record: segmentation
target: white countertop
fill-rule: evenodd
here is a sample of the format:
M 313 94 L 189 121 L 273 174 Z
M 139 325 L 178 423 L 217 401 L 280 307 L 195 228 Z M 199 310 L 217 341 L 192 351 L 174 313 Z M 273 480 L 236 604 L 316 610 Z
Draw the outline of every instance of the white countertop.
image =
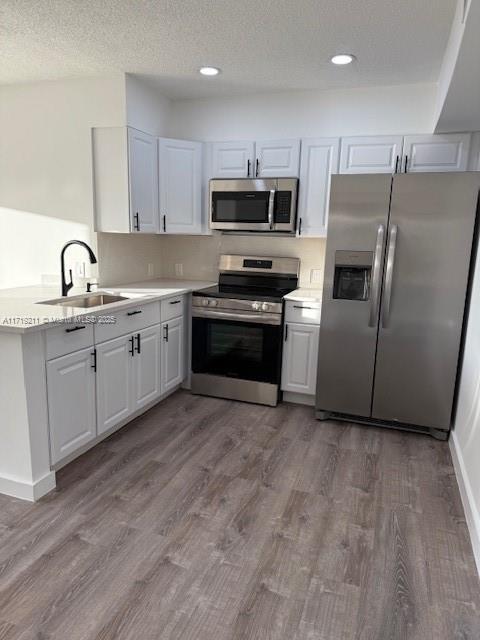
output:
M 123 293 L 130 297 L 126 300 L 87 309 L 73 306 L 74 299 L 71 306 L 60 306 L 39 304 L 43 301 L 55 299 L 61 297 L 58 286 L 45 286 L 41 285 L 0 290 L 0 331 L 22 333 L 42 329 L 62 323 L 80 321 L 82 317 L 87 316 L 109 315 L 117 309 L 135 306 L 139 301 L 146 302 L 151 302 L 174 295 L 183 294 L 213 286 L 218 283 L 212 282 L 190 280 L 156 279 L 142 282 L 104 287 L 99 287 L 98 292 L 110 292 L 121 295 Z M 86 291 L 75 288 L 68 292 L 70 296 L 84 295 Z
M 295 290 L 284 296 L 285 300 L 297 301 L 302 302 L 321 303 L 322 299 L 322 289 L 299 288 Z

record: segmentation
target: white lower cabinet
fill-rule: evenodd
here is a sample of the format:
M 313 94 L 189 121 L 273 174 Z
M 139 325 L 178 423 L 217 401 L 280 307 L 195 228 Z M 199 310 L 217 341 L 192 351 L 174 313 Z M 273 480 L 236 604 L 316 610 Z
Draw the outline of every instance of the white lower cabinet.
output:
M 96 415 L 94 353 L 93 346 L 49 361 L 46 368 L 47 380 L 51 459 L 53 464 L 73 453 L 96 438 Z
M 181 384 L 184 379 L 184 322 L 182 316 L 162 323 L 162 392 L 164 393 L 172 389 Z
M 131 388 L 132 382 L 132 352 L 134 348 L 134 336 L 123 336 L 101 344 L 96 347 L 97 357 L 97 422 L 99 435 L 107 431 L 126 418 L 133 412 Z
M 285 327 L 285 339 L 282 372 L 282 390 L 301 394 L 314 395 L 316 388 L 317 362 L 318 352 L 319 326 L 303 324 L 287 323 Z

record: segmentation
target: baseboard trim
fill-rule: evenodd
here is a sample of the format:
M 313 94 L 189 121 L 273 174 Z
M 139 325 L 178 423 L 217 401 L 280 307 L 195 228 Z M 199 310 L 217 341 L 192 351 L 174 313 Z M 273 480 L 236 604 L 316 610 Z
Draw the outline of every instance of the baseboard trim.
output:
M 475 505 L 474 494 L 470 483 L 461 451 L 455 432 L 452 431 L 449 440 L 451 455 L 465 513 L 467 525 L 478 572 L 480 576 L 480 515 Z
M 293 392 L 283 391 L 283 401 L 285 402 L 305 405 L 308 406 L 315 406 L 315 396 L 313 395 L 304 394 Z
M 56 487 L 55 471 L 51 471 L 34 483 L 30 483 L 17 480 L 10 477 L 0 476 L 0 493 L 13 497 L 33 502 L 38 500 Z

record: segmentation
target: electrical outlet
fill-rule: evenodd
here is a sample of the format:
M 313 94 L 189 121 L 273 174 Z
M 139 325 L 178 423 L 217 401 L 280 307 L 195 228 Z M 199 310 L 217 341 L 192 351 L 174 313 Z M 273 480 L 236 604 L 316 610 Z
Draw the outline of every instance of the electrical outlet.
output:
M 175 274 L 178 278 L 179 277 L 183 276 L 183 263 L 176 263 L 175 266 Z
M 311 269 L 310 274 L 310 282 L 313 283 L 321 283 L 323 280 L 323 273 L 322 269 Z
M 83 262 L 75 262 L 74 268 L 74 272 L 75 276 L 80 277 L 85 277 L 85 263 Z
M 148 263 L 147 270 L 147 275 L 149 276 L 153 276 L 154 274 L 154 264 L 152 263 Z

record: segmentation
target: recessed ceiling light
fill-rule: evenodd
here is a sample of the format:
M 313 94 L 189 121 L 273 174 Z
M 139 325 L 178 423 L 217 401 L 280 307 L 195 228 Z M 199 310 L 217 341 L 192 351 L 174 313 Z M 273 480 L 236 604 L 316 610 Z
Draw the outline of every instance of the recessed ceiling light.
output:
M 215 76 L 219 74 L 220 73 L 220 69 L 215 67 L 208 66 L 204 66 L 199 69 L 199 71 L 202 75 L 209 76 Z
M 349 64 L 354 61 L 355 57 L 351 54 L 338 54 L 331 57 L 331 61 L 333 64 L 340 65 L 345 65 Z

